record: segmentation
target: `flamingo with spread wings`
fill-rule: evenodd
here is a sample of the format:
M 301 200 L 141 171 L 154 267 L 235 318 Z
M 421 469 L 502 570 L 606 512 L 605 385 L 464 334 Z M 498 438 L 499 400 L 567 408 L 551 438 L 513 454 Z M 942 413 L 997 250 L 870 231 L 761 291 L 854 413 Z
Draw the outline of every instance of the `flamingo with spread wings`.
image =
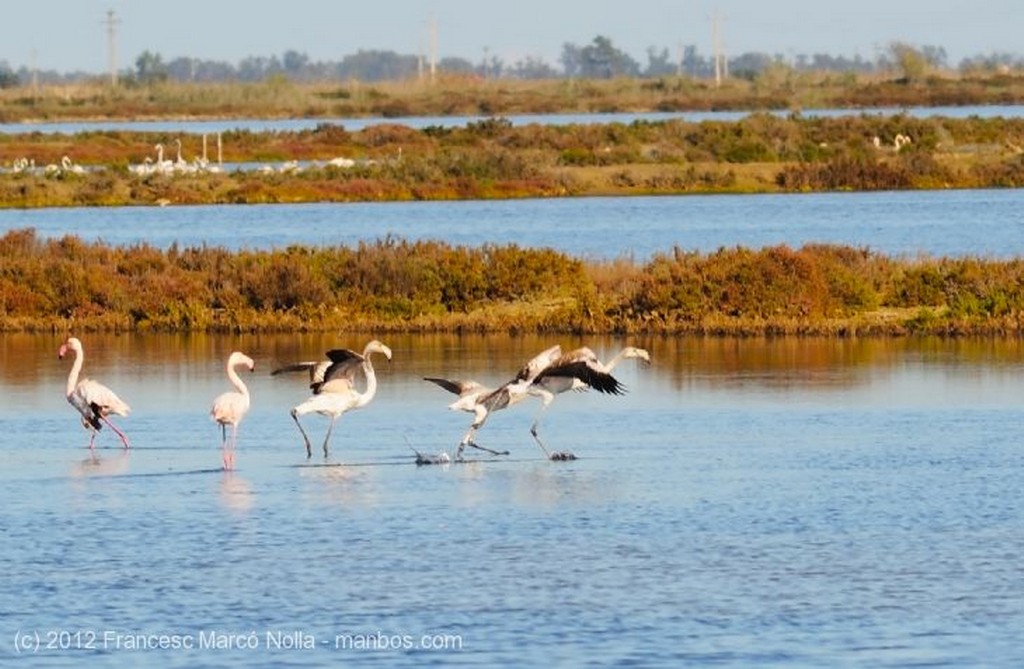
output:
M 608 372 L 596 367 L 583 358 L 563 356 L 561 347 L 556 345 L 542 352 L 529 361 L 511 380 L 492 390 L 474 381 L 423 377 L 460 397 L 448 407 L 452 410 L 460 410 L 474 413 L 475 417 L 468 431 L 457 447 L 455 459 L 461 459 L 464 449 L 468 446 L 498 455 L 507 454 L 507 451 L 497 451 L 478 445 L 474 439 L 476 431 L 480 429 L 492 413 L 517 404 L 528 396 L 543 393 L 541 383 L 579 385 L 584 388 L 591 387 L 603 393 L 620 394 L 625 391 L 621 384 Z M 548 458 L 552 456 L 538 439 L 538 444 Z
M 626 391 L 618 382 L 610 383 L 612 369 L 624 359 L 638 359 L 647 364 L 651 363 L 648 350 L 631 346 L 627 346 L 607 363 L 602 363 L 590 348 L 582 347 L 565 354 L 555 361 L 539 374 L 530 387 L 529 394 L 540 397 L 542 404 L 529 431 L 544 452 L 550 456 L 547 449 L 541 441 L 538 432 L 540 420 L 557 395 L 570 390 L 582 392 L 591 386 L 603 393 L 620 394 Z
M 376 374 L 371 361 L 371 353 L 381 353 L 390 361 L 392 357 L 391 349 L 376 339 L 367 344 L 361 354 L 348 349 L 335 349 L 327 352 L 328 361 L 302 362 L 275 369 L 271 374 L 276 375 L 287 372 L 308 371 L 310 376 L 310 385 L 313 395 L 291 410 L 291 415 L 303 436 L 308 458 L 312 455 L 311 443 L 298 417 L 311 413 L 316 413 L 329 417 L 330 421 L 322 447 L 326 458 L 329 454 L 329 441 L 336 419 L 347 411 L 364 407 L 374 398 L 377 390 Z M 355 387 L 359 371 L 365 376 L 366 386 L 361 392 Z

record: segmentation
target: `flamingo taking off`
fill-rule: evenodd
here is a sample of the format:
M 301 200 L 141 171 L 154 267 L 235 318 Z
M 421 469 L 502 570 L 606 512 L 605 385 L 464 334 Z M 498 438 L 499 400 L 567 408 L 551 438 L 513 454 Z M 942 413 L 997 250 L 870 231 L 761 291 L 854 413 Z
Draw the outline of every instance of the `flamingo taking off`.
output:
M 561 356 L 561 347 L 557 345 L 542 352 L 529 361 L 513 378 L 496 389 L 490 389 L 472 380 L 457 380 L 433 377 L 423 377 L 460 397 L 448 409 L 473 413 L 475 417 L 469 429 L 458 445 L 455 456 L 456 461 L 461 459 L 464 449 L 468 446 L 497 455 L 507 455 L 508 451 L 497 451 L 478 445 L 474 440 L 475 432 L 484 425 L 490 414 L 518 403 L 528 395 L 529 387 L 540 374 Z
M 390 361 L 392 357 L 391 349 L 375 339 L 367 344 L 361 354 L 348 349 L 336 349 L 326 352 L 328 360 L 319 362 L 300 362 L 274 370 L 272 375 L 288 372 L 308 370 L 310 375 L 310 387 L 314 394 L 310 398 L 293 408 L 290 413 L 303 436 L 308 458 L 312 455 L 311 443 L 298 418 L 303 415 L 315 413 L 329 417 L 330 421 L 322 447 L 326 458 L 329 453 L 329 441 L 335 422 L 340 415 L 350 410 L 361 408 L 370 402 L 376 394 L 377 381 L 370 354 L 381 353 Z M 357 374 L 361 369 L 367 384 L 362 392 L 356 389 Z
M 70 337 L 59 347 L 58 356 L 61 360 L 70 349 L 76 356 L 68 377 L 66 388 L 66 400 L 81 414 L 83 426 L 91 431 L 89 449 L 93 448 L 96 435 L 104 422 L 117 434 L 126 449 L 130 447 L 127 437 L 107 418 L 111 414 L 127 416 L 131 408 L 108 387 L 96 381 L 86 378 L 78 380 L 84 361 L 84 350 L 80 340 L 74 337 Z
M 650 355 L 646 349 L 629 346 L 624 348 L 607 363 L 602 363 L 591 349 L 583 347 L 565 354 L 551 364 L 536 377 L 528 392 L 541 399 L 542 405 L 535 419 L 530 431 L 535 440 L 549 458 L 550 454 L 539 438 L 538 427 L 541 418 L 556 396 L 569 390 L 580 391 L 593 387 L 603 393 L 622 394 L 624 390 L 621 385 L 610 376 L 612 369 L 623 360 L 633 358 L 641 360 L 646 364 L 650 364 Z
M 236 367 L 245 366 L 252 372 L 255 367 L 254 361 L 242 352 L 235 351 L 229 355 L 226 366 L 227 375 L 235 390 L 226 392 L 216 397 L 213 403 L 210 414 L 212 419 L 221 426 L 222 434 L 222 457 L 224 469 L 231 470 L 234 466 L 234 453 L 237 440 L 238 425 L 250 408 L 250 395 L 246 385 L 241 379 L 236 371 Z M 231 425 L 231 435 L 229 440 L 227 434 L 227 425 Z

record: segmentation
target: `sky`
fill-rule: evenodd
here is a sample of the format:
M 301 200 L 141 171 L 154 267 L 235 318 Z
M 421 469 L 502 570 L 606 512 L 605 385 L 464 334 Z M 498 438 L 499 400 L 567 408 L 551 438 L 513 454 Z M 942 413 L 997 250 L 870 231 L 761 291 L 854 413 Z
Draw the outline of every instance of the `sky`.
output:
M 0 30 L 0 61 L 15 69 L 25 66 L 48 70 L 105 73 L 108 69 L 107 11 L 115 12 L 117 69 L 134 69 L 135 60 L 145 49 L 160 55 L 165 62 L 182 56 L 236 63 L 249 56 L 278 56 L 291 49 L 308 55 L 312 61 L 337 61 L 360 50 L 387 50 L 404 54 L 429 53 L 431 24 L 436 25 L 438 57 L 460 57 L 477 63 L 492 55 L 511 65 L 530 56 L 559 68 L 563 43 L 585 46 L 601 35 L 645 66 L 649 47 L 667 48 L 674 60 L 681 45 L 694 45 L 704 57 L 713 53 L 711 16 L 720 15 L 720 37 L 727 54 L 758 52 L 789 57 L 819 53 L 873 60 L 895 41 L 945 48 L 950 66 L 964 58 L 996 52 L 1024 55 L 1024 0 L 817 0 L 520 0 L 498 3 L 485 0 L 287 0 L 279 2 L 255 0 L 4 0 Z

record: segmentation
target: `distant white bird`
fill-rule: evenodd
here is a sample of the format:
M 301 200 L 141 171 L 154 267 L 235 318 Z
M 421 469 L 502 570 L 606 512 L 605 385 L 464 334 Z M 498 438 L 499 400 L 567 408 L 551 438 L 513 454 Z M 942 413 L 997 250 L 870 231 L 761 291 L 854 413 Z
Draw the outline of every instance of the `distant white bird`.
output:
M 570 390 L 581 391 L 593 387 L 604 393 L 621 394 L 625 391 L 617 382 L 613 384 L 609 382 L 611 370 L 622 360 L 634 358 L 649 364 L 650 356 L 646 349 L 629 346 L 624 348 L 607 363 L 602 363 L 591 349 L 583 347 L 567 353 L 554 362 L 535 379 L 528 392 L 541 399 L 542 405 L 531 427 L 531 434 L 544 452 L 550 456 L 547 449 L 540 440 L 538 430 L 540 419 L 553 401 L 556 395 Z
M 164 159 L 164 146 L 161 142 L 153 146 L 157 153 L 156 161 L 153 165 L 152 170 L 153 172 L 162 173 L 171 173 L 174 169 L 174 165 L 173 161 L 167 160 Z
M 127 416 L 131 408 L 110 389 L 101 383 L 87 378 L 78 380 L 84 361 L 84 351 L 80 340 L 70 336 L 59 348 L 58 357 L 62 359 L 70 349 L 76 356 L 68 377 L 66 388 L 66 399 L 81 415 L 83 426 L 92 431 L 88 448 L 93 449 L 95 436 L 105 422 L 117 434 L 126 449 L 130 447 L 127 437 L 107 418 L 111 414 Z
M 211 418 L 221 426 L 222 434 L 222 457 L 224 469 L 229 470 L 233 469 L 238 426 L 250 407 L 250 394 L 246 386 L 237 373 L 236 367 L 245 366 L 252 372 L 255 366 L 254 361 L 243 353 L 236 351 L 229 355 L 226 366 L 227 375 L 235 390 L 223 393 L 215 398 L 210 412 Z M 231 435 L 229 440 L 227 434 L 227 425 L 231 425 Z
M 80 175 L 85 174 L 86 170 L 83 166 L 74 164 L 68 155 L 62 156 L 61 164 L 61 168 L 64 173 L 71 173 Z
M 367 344 L 361 354 L 348 349 L 336 349 L 326 352 L 328 360 L 319 362 L 300 362 L 274 370 L 271 375 L 296 371 L 308 371 L 310 375 L 310 387 L 313 393 L 310 398 L 293 408 L 290 412 L 303 437 L 308 459 L 312 453 L 310 440 L 299 420 L 299 416 L 315 413 L 329 417 L 330 421 L 322 447 L 326 458 L 329 454 L 329 441 L 333 427 L 338 417 L 347 411 L 363 407 L 373 399 L 377 390 L 377 379 L 371 360 L 371 353 L 381 353 L 390 361 L 392 357 L 391 349 L 375 339 Z M 356 389 L 355 384 L 360 370 L 365 377 L 366 385 L 362 392 Z

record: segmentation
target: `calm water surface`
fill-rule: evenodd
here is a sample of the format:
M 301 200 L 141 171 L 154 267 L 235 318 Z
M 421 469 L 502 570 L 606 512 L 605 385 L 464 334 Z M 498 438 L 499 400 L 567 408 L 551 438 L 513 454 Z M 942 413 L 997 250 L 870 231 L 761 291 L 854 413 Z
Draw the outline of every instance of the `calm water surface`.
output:
M 378 124 L 398 124 L 417 129 L 429 127 L 459 127 L 493 118 L 488 116 L 417 116 L 393 118 L 236 119 L 205 121 L 84 121 L 41 123 L 0 123 L 0 134 L 19 134 L 35 132 L 69 134 L 108 131 L 211 133 L 244 130 L 252 132 L 295 132 L 314 129 L 322 124 L 340 125 L 351 131 L 358 131 Z M 745 111 L 696 111 L 682 112 L 560 114 L 516 114 L 502 117 L 517 126 L 534 124 L 551 125 L 653 122 L 681 119 L 691 122 L 741 120 L 752 113 Z M 806 117 L 828 117 L 905 114 L 912 117 L 935 117 L 964 118 L 972 116 L 1016 118 L 1024 114 L 1024 105 L 982 105 L 895 108 L 835 109 L 805 110 L 800 113 Z M 784 117 L 791 115 L 791 111 L 770 112 Z
M 629 254 L 640 261 L 676 246 L 689 250 L 711 251 L 740 244 L 755 248 L 777 244 L 835 243 L 866 247 L 889 254 L 971 255 L 1005 257 L 1024 255 L 1024 190 L 1010 189 L 830 194 L 582 198 L 494 201 L 167 207 L 93 208 L 0 210 L 0 231 L 32 227 L 41 235 L 55 238 L 69 233 L 114 244 L 150 243 L 157 246 L 206 244 L 231 248 L 275 248 L 292 244 L 351 245 L 392 235 L 407 239 L 442 239 L 454 244 L 514 243 L 534 247 L 553 247 L 578 257 L 611 258 Z
M 575 451 L 580 460 L 547 463 L 527 432 L 538 406 L 531 402 L 495 415 L 480 432 L 480 443 L 512 451 L 510 456 L 445 467 L 415 467 L 411 448 L 434 453 L 455 445 L 471 416 L 446 410 L 452 397 L 420 377 L 444 374 L 498 384 L 551 340 L 529 337 L 390 337 L 394 362 L 378 365 L 381 389 L 371 405 L 338 421 L 332 458 L 307 460 L 287 410 L 306 396 L 303 378 L 269 377 L 272 367 L 340 345 L 362 348 L 363 340 L 320 336 L 85 336 L 86 373 L 108 384 L 133 405 L 133 415 L 120 421 L 135 445 L 127 454 L 104 432 L 94 458 L 84 448 L 88 438 L 62 394 L 69 362 L 56 360 L 56 336 L 0 335 L 0 452 L 0 528 L 5 566 L 0 585 L 0 657 L 29 666 L 279 666 L 343 664 L 522 666 L 1021 666 L 1024 592 L 1019 398 L 1024 394 L 1024 345 L 1017 342 L 914 340 L 640 340 L 655 360 L 647 369 L 626 361 L 615 373 L 631 390 L 626 396 L 562 395 L 545 416 L 540 431 L 552 447 Z M 242 425 L 236 472 L 219 472 L 218 431 L 206 416 L 211 398 L 227 388 L 221 362 L 236 348 L 254 357 L 253 409 Z M 125 650 L 126 635 L 144 636 L 142 643 L 223 644 L 230 638 L 255 647 Z M 585 342 L 608 356 L 624 342 L 597 338 Z M 312 415 L 307 424 L 315 441 L 323 434 L 324 421 Z

